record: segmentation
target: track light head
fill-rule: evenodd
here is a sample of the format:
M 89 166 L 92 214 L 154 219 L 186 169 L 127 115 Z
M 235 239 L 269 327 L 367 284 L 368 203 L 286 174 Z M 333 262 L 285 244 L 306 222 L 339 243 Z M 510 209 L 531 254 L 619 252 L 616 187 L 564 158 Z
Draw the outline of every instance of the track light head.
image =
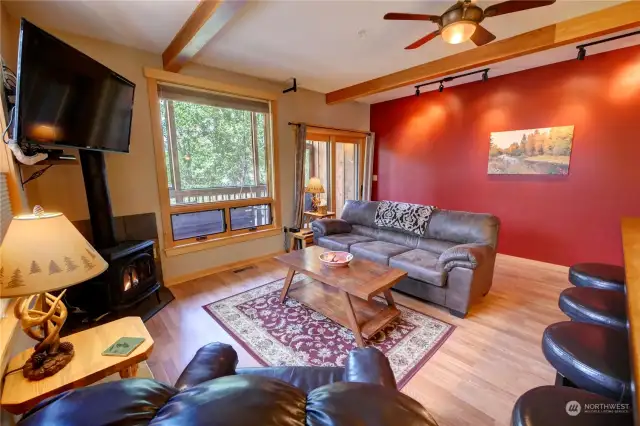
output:
M 581 61 L 585 59 L 586 55 L 586 50 L 584 47 L 580 47 L 578 51 L 577 59 Z
M 440 91 L 438 92 L 443 92 L 444 88 L 444 86 L 442 82 L 440 82 L 440 85 L 438 90 Z
M 420 95 L 420 89 L 418 88 L 416 88 L 415 95 L 417 97 L 421 96 Z
M 488 82 L 488 70 L 485 70 L 483 73 L 482 77 L 482 81 L 486 82 L 487 80 Z

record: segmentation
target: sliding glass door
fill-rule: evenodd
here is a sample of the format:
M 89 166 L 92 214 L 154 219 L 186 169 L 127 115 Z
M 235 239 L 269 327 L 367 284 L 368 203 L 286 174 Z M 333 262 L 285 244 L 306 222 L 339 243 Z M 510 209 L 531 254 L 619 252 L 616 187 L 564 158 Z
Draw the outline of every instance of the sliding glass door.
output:
M 305 172 L 305 185 L 307 185 L 311 177 L 319 178 L 326 192 L 318 194 L 321 200 L 323 205 L 327 205 L 329 210 L 331 209 L 331 200 L 330 196 L 331 192 L 331 150 L 329 140 L 315 140 L 316 139 L 323 139 L 319 136 L 315 135 L 314 140 L 309 140 L 308 138 L 306 145 Z M 309 211 L 312 209 L 311 202 L 312 194 L 306 193 L 305 200 L 304 211 Z
M 346 201 L 359 199 L 360 189 L 361 185 L 359 161 L 360 154 L 360 144 L 343 142 L 335 142 L 336 155 L 335 168 L 335 207 L 336 217 L 341 217 L 343 207 Z
M 309 133 L 307 137 L 307 146 L 305 166 L 305 182 L 308 183 L 311 177 L 319 178 L 325 190 L 325 194 L 320 194 L 323 204 L 327 205 L 328 210 L 336 213 L 337 218 L 341 217 L 344 204 L 348 200 L 361 199 L 362 189 L 363 157 L 362 152 L 365 140 L 364 136 L 355 137 L 350 135 L 344 135 L 339 131 L 328 131 L 329 134 Z M 310 194 L 306 195 L 305 202 L 305 212 L 311 209 Z

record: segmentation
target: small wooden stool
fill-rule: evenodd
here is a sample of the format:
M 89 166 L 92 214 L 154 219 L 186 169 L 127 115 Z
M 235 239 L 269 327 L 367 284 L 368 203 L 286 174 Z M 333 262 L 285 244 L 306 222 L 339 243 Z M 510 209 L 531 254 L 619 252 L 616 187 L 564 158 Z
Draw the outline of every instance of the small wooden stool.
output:
M 307 239 L 312 238 L 313 233 L 308 230 L 302 230 L 296 233 L 290 233 L 290 250 L 295 250 L 297 249 L 296 245 L 297 241 L 300 241 L 301 250 L 307 247 Z

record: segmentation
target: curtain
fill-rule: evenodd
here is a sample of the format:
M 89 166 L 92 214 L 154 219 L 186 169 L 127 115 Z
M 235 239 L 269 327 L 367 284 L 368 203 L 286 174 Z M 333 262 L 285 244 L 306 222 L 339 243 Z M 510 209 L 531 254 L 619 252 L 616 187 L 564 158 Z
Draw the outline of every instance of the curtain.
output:
M 305 155 L 307 135 L 307 126 L 304 124 L 300 124 L 296 127 L 295 144 L 295 154 L 294 177 L 294 211 L 292 223 L 292 227 L 298 228 L 302 227 L 303 220 L 305 188 L 304 174 L 305 166 Z
M 365 142 L 364 155 L 364 162 L 363 187 L 362 200 L 369 201 L 371 200 L 372 185 L 373 167 L 373 161 L 375 141 L 375 133 L 370 133 L 367 137 Z

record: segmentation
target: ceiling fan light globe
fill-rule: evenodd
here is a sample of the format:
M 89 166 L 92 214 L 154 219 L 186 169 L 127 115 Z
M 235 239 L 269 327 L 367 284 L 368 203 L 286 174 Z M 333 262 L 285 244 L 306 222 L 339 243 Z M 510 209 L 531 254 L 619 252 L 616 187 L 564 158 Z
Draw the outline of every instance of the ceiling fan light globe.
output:
M 470 39 L 474 33 L 476 29 L 476 23 L 469 21 L 459 21 L 450 24 L 444 27 L 441 32 L 442 38 L 448 43 L 453 44 L 457 44 L 462 43 Z

